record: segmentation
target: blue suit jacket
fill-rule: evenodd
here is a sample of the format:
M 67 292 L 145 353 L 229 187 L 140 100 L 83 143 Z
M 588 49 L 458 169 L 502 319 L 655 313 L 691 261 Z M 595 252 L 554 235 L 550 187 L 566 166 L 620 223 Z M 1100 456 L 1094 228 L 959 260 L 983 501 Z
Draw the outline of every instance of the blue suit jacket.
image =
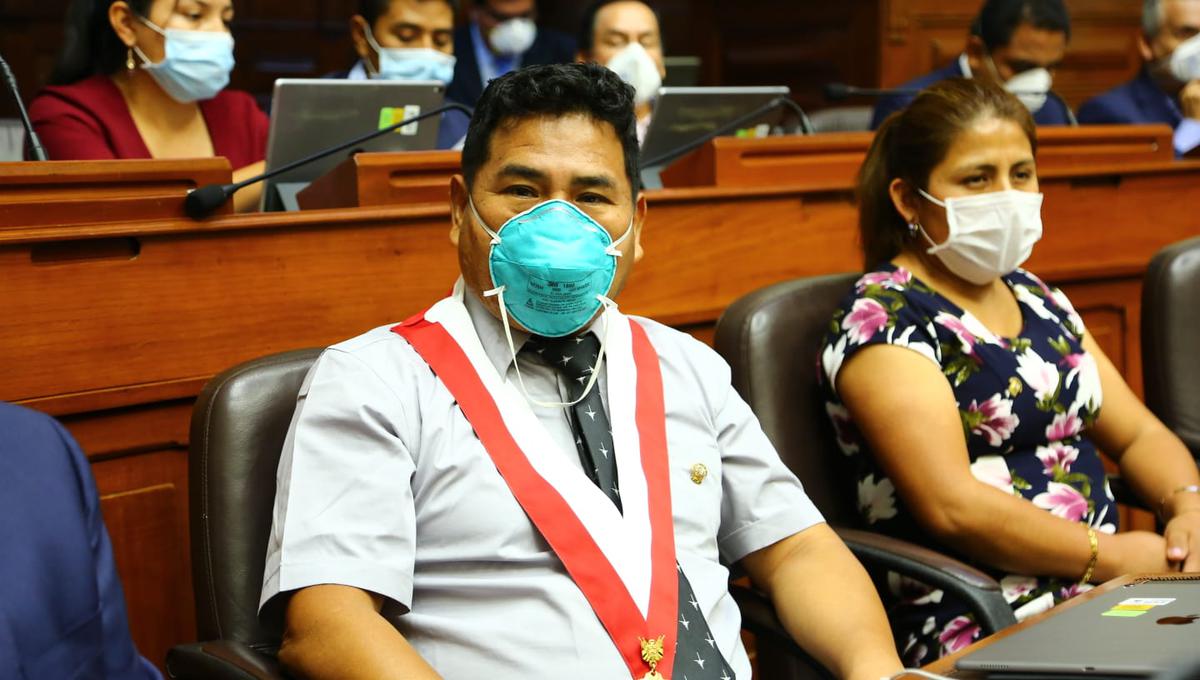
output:
M 469 23 L 456 27 L 454 34 L 454 51 L 456 62 L 453 78 L 447 90 L 447 98 L 474 107 L 483 91 L 482 77 L 475 51 Z M 521 55 L 520 66 L 526 66 L 574 62 L 576 53 L 576 44 L 574 39 L 568 35 L 539 25 L 535 40 L 529 49 Z
M 1141 124 L 1164 123 L 1170 125 L 1174 131 L 1173 145 L 1177 156 L 1188 154 L 1200 146 L 1200 121 L 1184 117 L 1174 99 L 1157 84 L 1147 69 L 1143 68 L 1137 77 L 1129 82 L 1091 99 L 1080 108 L 1079 119 L 1081 123 L 1100 124 Z
M 945 79 L 965 77 L 957 60 L 945 67 L 901 85 L 896 89 L 919 91 Z M 916 96 L 907 94 L 882 97 L 877 102 L 872 116 L 871 129 L 877 129 L 891 113 L 905 108 Z M 1064 104 L 1054 97 L 1049 97 L 1042 108 L 1034 114 L 1034 120 L 1039 125 L 1066 125 L 1070 123 L 1070 117 Z
M 18 680 L 150 680 L 160 678 L 158 671 L 138 653 L 130 639 L 123 592 L 114 564 L 110 542 L 100 513 L 99 500 L 88 462 L 68 433 L 52 417 L 0 402 L 0 642 L 0 678 Z

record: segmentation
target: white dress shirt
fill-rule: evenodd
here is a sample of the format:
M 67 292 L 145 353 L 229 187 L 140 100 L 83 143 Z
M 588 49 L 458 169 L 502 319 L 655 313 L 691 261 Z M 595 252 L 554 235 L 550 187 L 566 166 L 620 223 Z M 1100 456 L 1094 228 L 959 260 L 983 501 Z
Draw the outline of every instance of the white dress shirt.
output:
M 410 345 L 387 325 L 327 349 L 304 382 L 279 465 L 277 493 L 261 603 L 279 594 L 318 584 L 346 584 L 385 596 L 384 614 L 428 662 L 447 680 L 568 676 L 576 680 L 606 680 L 630 676 L 627 666 L 585 597 L 515 499 L 449 391 Z M 795 477 L 784 467 L 750 410 L 731 387 L 729 366 L 711 349 L 687 335 L 647 319 L 637 318 L 658 353 L 662 372 L 677 558 L 691 583 L 719 648 L 740 678 L 750 679 L 750 665 L 740 637 L 740 616 L 727 588 L 727 565 L 823 520 Z M 516 381 L 513 359 L 499 321 L 467 290 L 466 307 L 489 359 L 508 380 Z M 537 358 L 519 354 L 527 335 L 513 332 L 521 372 L 532 400 L 566 401 L 566 387 L 557 371 Z M 536 408 L 540 420 L 579 467 L 567 409 Z M 707 477 L 695 484 L 690 471 L 697 462 L 707 466 Z M 595 386 L 606 399 L 605 368 Z M 686 660 L 679 659 L 674 675 L 682 678 Z

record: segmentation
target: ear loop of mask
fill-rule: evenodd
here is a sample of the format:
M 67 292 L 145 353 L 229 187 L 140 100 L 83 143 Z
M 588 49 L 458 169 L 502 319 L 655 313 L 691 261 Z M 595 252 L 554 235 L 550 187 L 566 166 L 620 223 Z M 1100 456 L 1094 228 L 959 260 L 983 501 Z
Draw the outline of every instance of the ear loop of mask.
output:
M 934 242 L 925 230 L 923 226 L 918 221 L 917 227 L 920 232 L 927 242 L 931 247 L 926 252 L 932 254 L 942 249 L 949 241 L 949 237 L 946 243 L 939 245 Z M 943 208 L 947 214 L 947 223 L 949 220 L 949 208 L 947 203 L 935 198 L 931 195 L 922 189 L 917 188 L 920 195 L 935 205 Z
M 524 382 L 517 358 L 505 301 L 503 295 L 506 286 L 501 285 L 482 293 L 486 297 L 496 297 L 507 342 L 522 392 L 530 403 L 543 408 L 567 408 L 579 403 L 591 392 L 599 376 L 600 370 L 605 358 L 609 332 L 609 311 L 617 309 L 617 303 L 604 295 L 596 296 L 604 308 L 601 316 L 604 326 L 596 362 L 593 366 L 588 380 L 583 391 L 577 399 L 569 402 L 545 402 L 532 398 Z M 469 196 L 468 201 L 471 212 L 477 222 L 492 238 L 491 243 L 493 247 L 501 242 L 499 234 L 490 228 L 478 213 L 472 200 Z M 615 247 L 627 237 L 632 228 L 632 217 L 630 225 L 624 234 L 606 249 L 606 253 L 620 257 L 620 252 Z
M 375 39 L 372 28 L 368 25 L 364 25 L 365 30 L 364 35 L 369 45 L 375 52 L 377 59 L 382 63 L 382 48 Z M 372 65 L 369 59 L 364 59 L 363 62 L 365 68 L 371 78 L 375 78 L 379 76 L 379 70 Z
M 135 14 L 136 18 L 144 25 L 160 35 L 165 39 L 167 35 L 165 30 L 155 24 L 146 18 Z M 136 43 L 131 49 L 142 59 L 142 67 L 155 64 L 145 54 Z

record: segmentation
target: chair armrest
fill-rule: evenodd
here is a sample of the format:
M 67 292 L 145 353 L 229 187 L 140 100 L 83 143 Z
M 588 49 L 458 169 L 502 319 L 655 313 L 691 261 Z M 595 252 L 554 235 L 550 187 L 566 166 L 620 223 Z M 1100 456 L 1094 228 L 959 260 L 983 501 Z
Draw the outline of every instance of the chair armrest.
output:
M 168 677 L 177 680 L 287 680 L 275 658 L 239 642 L 223 640 L 178 645 L 169 650 L 166 661 Z
M 736 583 L 729 583 L 730 592 L 738 606 L 742 616 L 742 628 L 753 634 L 761 645 L 766 644 L 776 646 L 782 651 L 791 656 L 813 676 L 832 679 L 833 678 L 824 667 L 795 642 L 786 630 L 776 614 L 773 604 L 765 594 L 753 588 Z
M 987 574 L 956 559 L 911 543 L 872 532 L 837 527 L 837 533 L 859 560 L 868 566 L 886 568 L 941 590 L 965 603 L 985 633 L 992 634 L 1017 622 L 1012 609 L 1004 598 L 998 582 Z

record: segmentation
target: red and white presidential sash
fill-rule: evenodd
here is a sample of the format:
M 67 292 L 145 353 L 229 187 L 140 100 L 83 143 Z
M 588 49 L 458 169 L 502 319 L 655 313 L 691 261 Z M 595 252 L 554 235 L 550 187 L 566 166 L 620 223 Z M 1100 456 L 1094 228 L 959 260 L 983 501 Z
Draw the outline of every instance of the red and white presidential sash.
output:
M 498 373 L 487 357 L 464 304 L 461 280 L 452 295 L 391 330 L 405 338 L 430 366 L 457 401 L 517 501 L 562 562 L 615 643 L 635 679 L 653 670 L 670 678 L 675 652 L 678 591 L 661 371 L 656 352 L 642 327 L 615 310 L 606 310 L 608 329 L 606 342 L 608 397 L 623 512 L 582 472 L 574 452 L 562 452 L 537 417 L 521 390 Z M 656 668 L 643 658 L 643 641 L 655 640 L 664 638 Z

